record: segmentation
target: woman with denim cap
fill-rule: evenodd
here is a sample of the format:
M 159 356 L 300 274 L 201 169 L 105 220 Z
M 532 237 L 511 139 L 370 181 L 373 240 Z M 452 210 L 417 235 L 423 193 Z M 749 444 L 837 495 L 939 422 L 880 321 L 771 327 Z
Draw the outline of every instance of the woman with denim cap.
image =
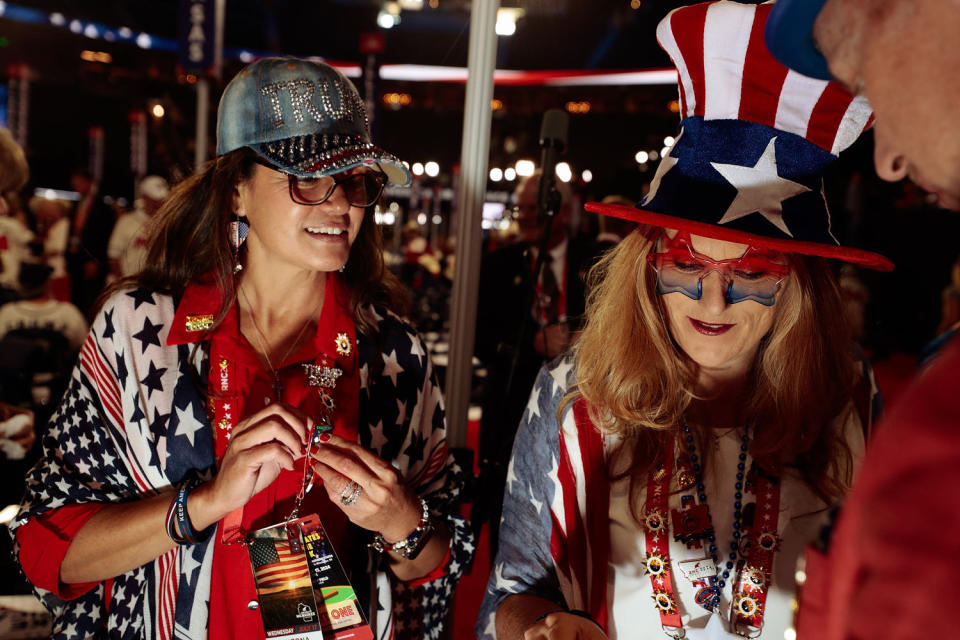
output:
M 775 63 L 762 45 L 763 26 L 771 6 L 717 1 L 675 9 L 660 24 L 657 36 L 678 67 L 683 129 L 657 169 L 648 196 L 635 207 L 590 203 L 586 209 L 640 224 L 592 270 L 585 328 L 571 352 L 541 371 L 515 442 L 507 483 L 500 546 L 477 627 L 479 638 L 542 640 L 622 638 L 782 638 L 791 625 L 795 562 L 804 544 L 815 538 L 849 485 L 871 421 L 871 383 L 852 358 L 837 283 L 826 257 L 886 271 L 892 264 L 877 254 L 842 246 L 833 238 L 821 184 L 824 169 L 870 122 L 870 107 L 835 84 L 808 82 Z
M 371 143 L 362 102 L 350 81 L 325 64 L 291 58 L 270 58 L 248 65 L 227 86 L 219 106 L 217 158 L 175 188 L 157 218 L 143 271 L 114 285 L 102 302 L 65 397 L 44 440 L 44 457 L 28 478 L 28 488 L 15 528 L 20 563 L 54 617 L 54 637 L 118 636 L 262 638 L 281 626 L 305 636 L 321 620 L 326 632 L 355 626 L 356 637 L 370 637 L 356 608 L 357 600 L 378 637 L 414 638 L 439 636 L 455 583 L 472 550 L 470 534 L 456 513 L 461 475 L 447 449 L 441 396 L 434 371 L 416 332 L 395 313 L 402 309 L 401 286 L 384 268 L 373 208 L 387 182 L 404 186 L 410 179 L 403 162 Z M 298 589 L 295 619 L 272 619 L 277 593 L 288 587 Z M 354 601 L 342 580 L 324 583 L 332 547 L 357 595 Z M 321 557 L 323 568 L 305 564 L 304 557 Z M 310 536 L 299 519 L 313 522 Z

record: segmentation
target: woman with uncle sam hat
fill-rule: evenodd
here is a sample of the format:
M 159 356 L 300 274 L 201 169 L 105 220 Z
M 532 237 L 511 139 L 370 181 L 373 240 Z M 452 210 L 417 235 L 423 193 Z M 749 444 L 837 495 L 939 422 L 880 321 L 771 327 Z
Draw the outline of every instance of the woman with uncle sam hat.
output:
M 839 245 L 832 234 L 821 186 L 823 169 L 870 123 L 870 107 L 838 85 L 802 77 L 775 63 L 763 45 L 763 26 L 771 6 L 718 1 L 676 9 L 659 24 L 658 39 L 679 69 L 682 131 L 659 167 L 647 197 L 636 206 L 590 203 L 587 210 L 626 219 L 641 225 L 594 267 L 584 332 L 571 353 L 541 370 L 516 440 L 508 478 L 499 551 L 476 630 L 483 639 L 716 638 L 759 637 L 780 639 L 791 625 L 795 562 L 804 544 L 815 538 L 849 485 L 871 421 L 871 382 L 850 357 L 837 283 L 826 257 L 888 271 L 893 265 L 880 255 Z
M 365 614 L 375 614 L 375 637 L 438 638 L 460 573 L 469 561 L 473 542 L 457 507 L 461 473 L 448 452 L 440 388 L 420 338 L 396 313 L 402 300 L 399 283 L 383 268 L 380 234 L 370 214 L 387 181 L 404 186 L 410 179 L 403 162 L 371 143 L 362 102 L 350 82 L 326 64 L 290 58 L 270 58 L 248 65 L 227 86 L 219 106 L 217 159 L 174 188 L 156 221 L 144 271 L 115 285 L 102 302 L 62 405 L 52 420 L 41 463 L 29 473 L 27 493 L 14 525 L 20 563 L 55 618 L 54 637 L 263 638 L 266 602 L 256 589 L 252 560 L 259 579 L 271 570 L 243 544 L 258 530 L 316 513 L 353 586 Z M 301 620 L 315 619 L 313 609 L 297 609 Z

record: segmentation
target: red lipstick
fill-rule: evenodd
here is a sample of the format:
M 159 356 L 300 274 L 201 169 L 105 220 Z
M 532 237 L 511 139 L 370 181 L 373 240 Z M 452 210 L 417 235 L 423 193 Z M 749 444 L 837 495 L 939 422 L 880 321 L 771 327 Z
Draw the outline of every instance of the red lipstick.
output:
M 712 336 L 718 336 L 725 333 L 735 326 L 735 324 L 705 323 L 688 316 L 688 317 L 694 329 L 703 335 Z

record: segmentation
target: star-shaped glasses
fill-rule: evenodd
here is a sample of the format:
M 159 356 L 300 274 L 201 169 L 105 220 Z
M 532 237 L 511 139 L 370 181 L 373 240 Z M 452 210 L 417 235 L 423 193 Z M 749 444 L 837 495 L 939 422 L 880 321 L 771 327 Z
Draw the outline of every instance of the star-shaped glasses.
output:
M 767 306 L 772 306 L 782 283 L 791 272 L 785 254 L 765 248 L 750 246 L 742 256 L 734 259 L 716 260 L 695 251 L 688 232 L 680 231 L 671 240 L 665 232 L 657 239 L 655 251 L 648 254 L 648 260 L 657 274 L 657 290 L 660 295 L 679 292 L 695 300 L 700 300 L 702 296 L 702 280 L 713 272 L 718 272 L 726 285 L 724 293 L 726 302 L 730 304 L 751 300 Z

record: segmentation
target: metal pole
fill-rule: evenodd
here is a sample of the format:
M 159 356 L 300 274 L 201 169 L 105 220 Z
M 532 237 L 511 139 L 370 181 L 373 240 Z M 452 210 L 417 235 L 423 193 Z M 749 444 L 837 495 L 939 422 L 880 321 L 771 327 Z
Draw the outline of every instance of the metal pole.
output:
M 195 138 L 195 172 L 200 172 L 208 157 L 209 106 L 210 100 L 210 81 L 206 75 L 200 74 L 197 84 L 197 108 Z M 220 79 L 223 57 L 223 52 L 225 13 L 225 0 L 214 0 L 214 38 L 213 61 L 211 72 L 211 76 L 216 79 Z
M 209 97 L 209 81 L 207 77 L 201 75 L 196 84 L 197 89 L 196 116 L 195 143 L 195 173 L 199 173 L 202 169 L 207 157 Z
M 214 78 L 220 80 L 222 71 L 224 38 L 225 10 L 226 0 L 215 0 L 214 11 L 215 11 L 214 20 L 215 36 L 214 41 L 213 64 L 212 74 Z
M 456 201 L 457 229 L 456 259 L 450 315 L 451 332 L 446 394 L 448 438 L 451 447 L 462 447 L 466 445 L 467 422 L 472 376 L 472 363 L 481 252 L 481 231 L 482 207 L 486 192 L 491 121 L 491 105 L 497 45 L 495 26 L 499 0 L 474 0 L 471 10 L 468 66 L 461 160 L 461 179 Z

